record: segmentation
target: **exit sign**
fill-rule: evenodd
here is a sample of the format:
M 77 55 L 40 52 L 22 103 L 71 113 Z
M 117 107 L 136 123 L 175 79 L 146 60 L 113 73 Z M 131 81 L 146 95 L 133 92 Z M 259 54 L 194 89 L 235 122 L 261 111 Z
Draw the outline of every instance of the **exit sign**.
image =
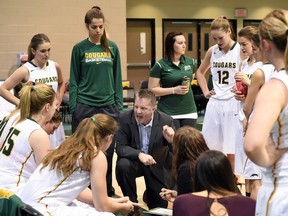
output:
M 247 9 L 245 8 L 236 8 L 235 11 L 235 17 L 238 18 L 243 18 L 247 17 Z

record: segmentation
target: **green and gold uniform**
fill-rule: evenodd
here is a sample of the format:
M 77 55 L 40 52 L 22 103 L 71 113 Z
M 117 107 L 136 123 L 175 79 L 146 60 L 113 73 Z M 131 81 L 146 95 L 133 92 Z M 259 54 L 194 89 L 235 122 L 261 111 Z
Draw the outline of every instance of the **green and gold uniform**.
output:
M 100 44 L 96 45 L 92 43 L 87 39 L 85 39 L 73 47 L 72 55 L 71 59 L 69 92 L 70 108 L 71 112 L 75 111 L 76 103 L 82 103 L 94 107 L 104 107 L 116 103 L 120 111 L 123 107 L 122 78 L 120 58 L 120 54 L 117 45 L 113 42 L 109 40 L 109 46 L 110 52 L 105 52 Z

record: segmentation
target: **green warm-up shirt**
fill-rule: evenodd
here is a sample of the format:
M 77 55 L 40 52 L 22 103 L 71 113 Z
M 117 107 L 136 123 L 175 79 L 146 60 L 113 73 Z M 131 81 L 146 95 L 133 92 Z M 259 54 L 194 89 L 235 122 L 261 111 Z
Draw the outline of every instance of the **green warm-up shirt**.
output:
M 92 43 L 87 39 L 85 39 L 73 47 L 71 60 L 70 71 L 69 96 L 70 109 L 72 113 L 75 111 L 76 103 L 81 103 L 96 107 L 104 107 L 116 103 L 119 109 L 119 111 L 123 109 L 123 102 L 122 79 L 120 56 L 119 50 L 115 42 L 109 41 L 109 46 L 110 52 L 105 52 L 100 44 L 96 45 Z
M 160 78 L 160 83 L 161 87 L 165 88 L 169 88 L 181 85 L 182 81 L 182 77 L 187 76 L 192 80 L 193 75 L 196 71 L 196 66 L 195 61 L 191 58 L 182 55 L 179 65 L 177 66 L 170 61 L 166 59 L 162 59 L 155 63 L 150 73 L 150 77 Z M 191 86 L 190 87 L 189 92 L 184 95 L 172 94 L 160 97 L 158 104 L 157 109 L 169 115 L 174 115 L 189 114 L 197 112 L 197 109 L 195 104 L 194 97 Z

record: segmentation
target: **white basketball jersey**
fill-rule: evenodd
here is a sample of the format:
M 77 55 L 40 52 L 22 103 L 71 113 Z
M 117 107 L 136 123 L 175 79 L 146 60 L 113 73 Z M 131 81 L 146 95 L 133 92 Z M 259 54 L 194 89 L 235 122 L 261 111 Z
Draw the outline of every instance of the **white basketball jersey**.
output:
M 260 70 L 263 66 L 263 62 L 262 61 L 256 62 L 251 65 L 249 65 L 249 63 L 247 59 L 243 61 L 241 68 L 241 72 L 245 73 L 250 80 L 251 80 L 252 76 L 252 75 L 256 70 L 260 68 Z
M 19 195 L 24 202 L 33 206 L 38 205 L 45 205 L 49 210 L 49 206 L 54 207 L 60 206 L 67 205 L 73 201 L 90 183 L 90 172 L 81 170 L 79 167 L 75 166 L 74 171 L 71 175 L 67 176 L 57 174 L 54 168 L 52 171 L 49 166 L 42 169 L 42 165 L 40 165 L 35 171 L 27 183 L 24 189 Z
M 107 212 L 98 212 L 93 206 L 77 201 L 76 198 L 90 183 L 90 172 L 81 170 L 76 163 L 71 174 L 66 176 L 62 174 L 57 174 L 54 168 L 52 171 L 49 166 L 42 169 L 42 165 L 39 166 L 32 175 L 24 188 L 21 193 L 17 194 L 24 202 L 32 206 L 44 215 L 65 216 L 75 215 L 80 216 L 111 216 L 115 214 Z
M 245 73 L 250 80 L 251 80 L 253 73 L 258 69 L 263 67 L 263 62 L 261 61 L 253 63 L 255 64 L 249 65 L 249 64 L 247 60 L 247 59 L 243 61 L 241 68 L 241 72 Z M 243 110 L 244 102 L 241 101 L 239 104 L 239 118 L 242 122 L 245 117 L 244 111 Z M 249 89 L 248 90 L 249 92 Z
M 34 171 L 37 166 L 34 156 L 33 151 L 28 141 L 29 137 L 33 131 L 38 130 L 38 129 L 43 130 L 38 123 L 30 119 L 27 119 L 18 123 L 13 127 L 5 127 L 3 133 L 7 133 L 2 146 L 0 150 L 0 187 L 7 189 L 15 193 L 22 188 Z M 41 143 L 38 144 L 41 145 Z
M 231 89 L 234 87 L 235 83 L 235 79 L 234 77 L 235 73 L 239 71 L 240 64 L 241 60 L 240 53 L 240 46 L 236 41 L 235 43 L 231 49 L 225 54 L 219 49 L 218 45 L 214 45 L 212 49 L 212 53 L 210 61 L 213 86 L 216 93 L 216 94 L 212 96 L 213 98 L 226 100 L 231 98 L 234 97 L 234 93 L 231 92 Z
M 44 69 L 42 69 L 30 62 L 25 63 L 23 66 L 27 68 L 29 72 L 29 80 L 27 81 L 32 81 L 36 83 L 44 83 L 48 85 L 51 85 L 55 92 L 57 93 L 58 85 L 58 75 L 56 67 L 54 62 L 50 60 L 48 60 L 47 65 Z
M 264 74 L 265 79 L 265 83 L 270 79 L 272 75 L 275 71 L 275 68 L 273 64 L 269 63 L 266 63 L 262 64 L 262 65 L 261 69 Z M 251 120 L 254 110 L 253 109 L 249 117 L 249 121 Z
M 20 115 L 20 112 L 18 112 L 16 113 L 7 120 L 7 117 L 11 114 L 6 112 L 5 115 L 3 112 L 2 116 L 0 113 L 0 147 L 1 147 L 3 142 L 7 135 L 9 131 L 10 130 L 5 130 L 5 128 L 9 128 L 16 124 Z
M 271 131 L 271 136 L 274 143 L 280 148 L 287 148 L 288 146 L 288 106 L 287 104 L 280 114 Z M 280 70 L 280 71 L 273 73 L 270 79 L 278 79 L 282 81 L 286 86 L 288 92 L 288 76 L 286 70 Z
M 264 73 L 265 78 L 265 82 L 267 82 L 270 78 L 274 72 L 275 70 L 275 68 L 273 64 L 269 63 L 265 63 L 264 65 L 263 63 L 262 70 Z

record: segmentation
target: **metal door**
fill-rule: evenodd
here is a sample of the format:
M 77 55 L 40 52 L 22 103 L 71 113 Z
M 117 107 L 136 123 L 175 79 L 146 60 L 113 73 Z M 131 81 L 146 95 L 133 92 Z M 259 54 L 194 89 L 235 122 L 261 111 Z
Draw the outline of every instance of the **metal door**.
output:
M 154 19 L 127 19 L 127 75 L 127 79 L 134 84 L 134 87 L 137 91 L 139 88 L 139 84 L 141 80 L 146 80 L 149 78 L 151 65 L 154 65 L 155 61 L 155 23 Z
M 164 56 L 165 40 L 166 37 L 169 32 L 182 32 L 186 40 L 186 50 L 185 55 L 186 55 L 197 60 L 198 46 L 197 41 L 198 37 L 197 32 L 197 23 L 196 21 L 184 20 L 163 20 L 163 54 Z
M 195 20 L 187 19 L 183 20 L 175 19 L 177 20 L 166 19 L 168 20 L 163 20 L 163 54 L 164 52 L 164 46 L 165 38 L 168 33 L 172 31 L 177 31 L 182 32 L 186 39 L 186 44 L 187 46 L 185 55 L 195 59 L 198 63 L 198 65 L 200 64 L 210 46 L 213 45 L 213 40 L 210 36 L 210 24 L 212 20 L 206 21 Z M 207 77 L 209 77 L 209 73 L 207 73 Z
M 186 39 L 187 45 L 186 55 L 191 57 L 197 60 L 199 66 L 205 55 L 208 49 L 213 45 L 214 45 L 214 41 L 210 34 L 210 27 L 212 19 L 203 20 L 185 19 L 163 19 L 163 54 L 164 52 L 164 43 L 166 35 L 171 31 L 181 31 L 184 35 Z M 236 28 L 237 20 L 230 20 L 230 21 L 235 33 Z M 206 73 L 206 78 L 209 82 L 210 71 Z
M 210 34 L 211 28 L 210 29 L 212 20 L 210 21 L 199 21 L 198 23 L 200 39 L 200 46 L 198 59 L 199 63 L 198 65 L 200 65 L 206 54 L 206 53 L 211 46 L 215 44 L 214 40 L 213 39 Z M 210 85 L 212 85 L 210 78 L 209 80 L 211 74 L 210 69 L 205 75 L 209 88 L 210 89 L 214 88 Z

